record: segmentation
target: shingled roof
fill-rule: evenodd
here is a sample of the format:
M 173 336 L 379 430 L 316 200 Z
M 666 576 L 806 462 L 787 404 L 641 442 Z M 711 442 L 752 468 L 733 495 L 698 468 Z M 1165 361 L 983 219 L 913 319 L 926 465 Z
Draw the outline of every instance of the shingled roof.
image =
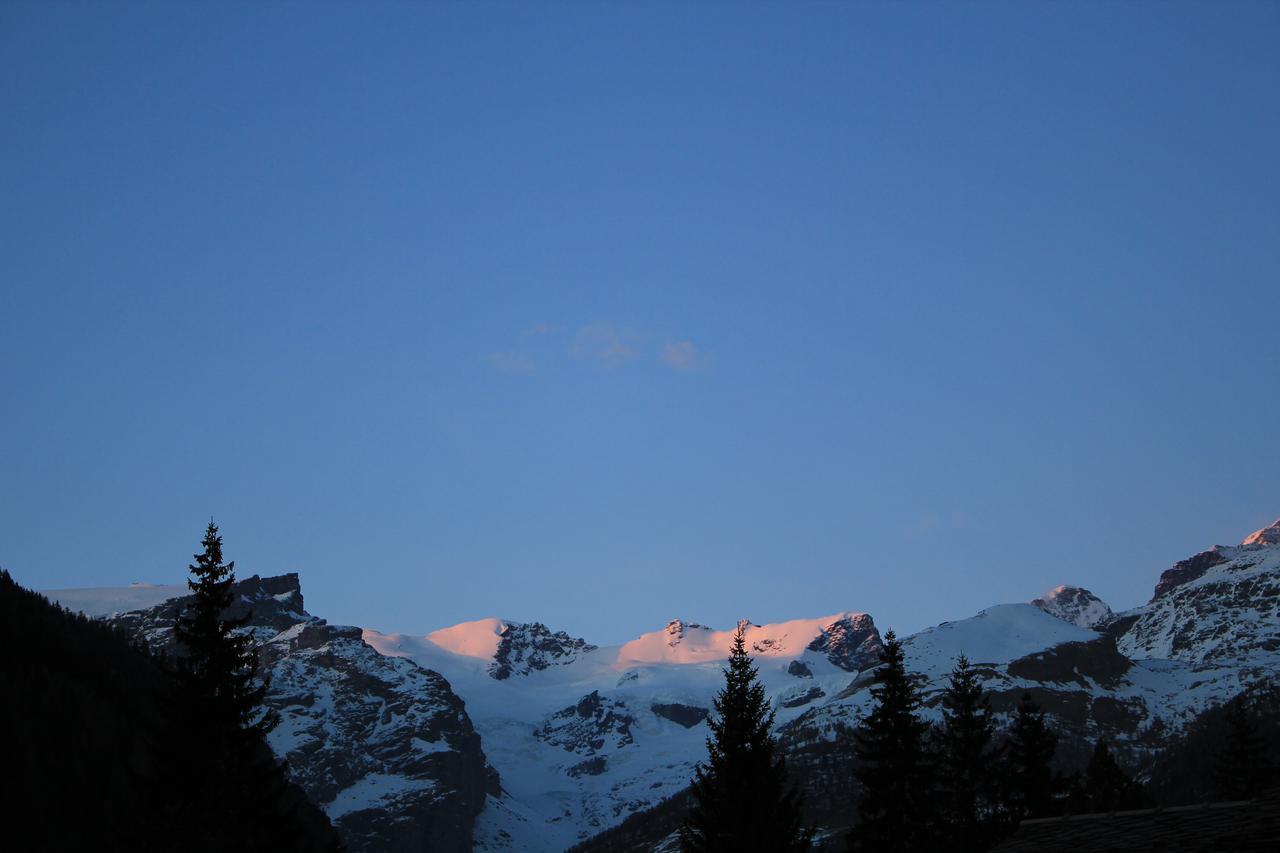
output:
M 1280 850 L 1280 789 L 1273 789 L 1253 800 L 1245 801 L 1071 816 L 1023 821 L 1016 832 L 995 849 L 992 853 L 1274 853 Z

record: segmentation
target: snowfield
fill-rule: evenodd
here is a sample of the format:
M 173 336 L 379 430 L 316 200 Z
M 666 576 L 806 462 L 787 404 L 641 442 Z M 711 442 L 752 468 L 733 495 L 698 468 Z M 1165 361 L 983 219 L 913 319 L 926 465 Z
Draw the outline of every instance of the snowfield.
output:
M 438 815 L 479 814 L 472 829 L 467 818 L 456 832 L 471 832 L 476 850 L 560 851 L 683 789 L 704 754 L 707 724 L 735 628 L 677 620 L 621 645 L 600 647 L 534 622 L 491 618 L 462 623 L 420 636 L 332 626 L 304 612 L 298 577 L 289 575 L 242 582 L 273 683 L 269 699 L 283 718 L 270 743 L 291 765 L 301 784 L 353 838 L 352 851 L 375 850 L 396 832 L 439 825 Z M 1151 603 L 1117 614 L 1088 590 L 1064 585 L 1029 603 L 1001 604 L 904 638 L 906 668 L 919 677 L 926 716 L 938 718 L 937 697 L 961 653 L 977 669 L 998 713 L 1007 713 L 1024 691 L 1032 691 L 1060 729 L 1081 740 L 1103 737 L 1138 752 L 1153 749 L 1148 733 L 1175 731 L 1211 703 L 1225 700 L 1254 680 L 1280 673 L 1280 527 L 1280 521 L 1234 546 L 1219 546 L 1178 563 L 1161 576 Z M 778 734 L 794 745 L 831 743 L 846 734 L 867 706 L 882 638 L 869 615 L 850 610 L 822 617 L 743 627 L 763 685 L 775 708 Z M 136 585 L 120 589 L 53 590 L 45 594 L 67 607 L 106 618 L 161 645 L 169 637 L 181 586 Z

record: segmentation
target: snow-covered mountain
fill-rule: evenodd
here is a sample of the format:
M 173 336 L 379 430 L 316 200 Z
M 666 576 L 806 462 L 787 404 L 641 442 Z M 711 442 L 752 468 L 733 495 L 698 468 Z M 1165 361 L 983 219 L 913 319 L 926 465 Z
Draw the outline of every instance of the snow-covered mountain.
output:
M 474 821 L 489 794 L 500 793 L 497 775 L 485 760 L 480 741 L 461 701 L 441 675 L 404 658 L 384 656 L 363 641 L 361 628 L 330 625 L 306 612 L 297 573 L 268 578 L 251 577 L 237 583 L 230 616 L 252 615 L 248 628 L 259 642 L 261 663 L 271 679 L 267 702 L 281 713 L 281 723 L 267 738 L 274 751 L 289 761 L 290 775 L 327 814 L 353 851 L 470 850 Z M 106 590 L 50 591 L 51 600 L 106 617 L 160 652 L 173 652 L 173 626 L 186 600 L 184 587 L 150 587 L 149 600 L 161 599 L 150 607 L 120 613 L 117 606 L 122 597 Z
M 599 646 L 536 623 L 493 618 L 456 625 L 421 637 L 331 626 L 305 612 L 296 575 L 244 581 L 237 607 L 254 608 L 253 627 L 273 679 L 270 700 L 285 718 L 271 745 L 290 760 L 295 777 L 347 835 L 353 850 L 407 849 L 428 839 L 440 849 L 560 851 L 683 789 L 705 749 L 706 723 L 733 631 L 678 619 L 620 646 Z M 1067 755 L 1099 736 L 1109 738 L 1123 757 L 1140 762 L 1199 711 L 1280 670 L 1280 525 L 1279 521 L 1235 546 L 1218 546 L 1178 563 L 1160 576 L 1150 603 L 1118 615 L 1088 590 L 1064 585 L 1029 603 L 996 605 L 968 618 L 942 624 L 904 639 L 906 663 L 922 685 L 926 714 L 936 716 L 946 676 L 962 652 L 977 668 L 999 714 L 1009 713 L 1025 691 L 1032 694 L 1061 730 Z M 846 611 L 821 618 L 743 626 L 763 683 L 777 710 L 778 735 L 818 814 L 837 822 L 846 805 L 849 733 L 866 706 L 881 639 L 870 615 Z M 69 607 L 80 601 L 156 644 L 164 645 L 181 600 L 171 600 L 121 614 L 118 595 L 99 590 L 56 594 Z
M 1077 586 L 1061 585 L 1050 591 L 1040 598 L 1032 600 L 1031 604 L 1058 618 L 1084 628 L 1094 628 L 1110 620 L 1113 615 L 1111 608 L 1089 590 Z
M 408 658 L 443 675 L 464 700 L 487 757 L 501 776 L 503 795 L 490 798 L 476 825 L 476 850 L 560 851 L 683 789 L 704 752 L 705 720 L 723 680 L 721 669 L 734 632 L 680 620 L 621 645 L 599 647 L 534 624 L 488 618 L 437 631 L 424 637 L 364 631 L 363 640 L 386 656 Z M 844 689 L 852 674 L 875 663 L 880 649 L 880 637 L 869 615 L 841 612 L 827 617 L 765 625 L 743 624 L 764 684 L 778 704 L 778 721 L 796 719 L 809 704 Z

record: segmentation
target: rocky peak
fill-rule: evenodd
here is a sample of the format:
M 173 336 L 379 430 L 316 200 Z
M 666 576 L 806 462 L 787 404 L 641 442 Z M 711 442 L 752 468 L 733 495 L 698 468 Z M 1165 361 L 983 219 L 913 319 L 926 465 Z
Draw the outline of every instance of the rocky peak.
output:
M 1280 519 L 1269 526 L 1256 531 L 1242 541 L 1242 545 L 1246 546 L 1259 545 L 1280 545 Z
M 848 614 L 826 626 L 807 648 L 812 651 L 825 655 L 833 665 L 850 672 L 857 672 L 875 664 L 883 648 L 878 630 L 869 614 Z
M 1096 628 L 1113 616 L 1111 608 L 1091 591 L 1078 586 L 1062 585 L 1046 593 L 1043 597 L 1032 600 L 1031 604 L 1059 619 L 1083 628 Z
M 1157 596 L 1143 609 L 1138 619 L 1118 638 L 1119 651 L 1135 659 L 1158 658 L 1182 661 L 1200 668 L 1243 665 L 1251 671 L 1249 677 L 1261 677 L 1275 671 L 1274 654 L 1280 650 L 1280 549 L 1260 541 L 1244 547 L 1219 547 L 1183 562 L 1188 566 L 1178 584 L 1157 589 Z M 1185 564 L 1180 564 L 1162 576 L 1162 585 L 1172 572 Z
M 267 738 L 274 752 L 288 761 L 290 777 L 327 813 L 353 853 L 416 849 L 471 849 L 473 824 L 488 796 L 500 794 L 500 781 L 488 763 L 463 703 L 443 676 L 406 658 L 383 656 L 363 640 L 361 628 L 331 625 L 306 613 L 297 573 L 265 578 L 253 576 L 237 582 L 228 616 L 252 615 L 245 629 L 257 638 L 261 664 L 270 681 L 265 703 L 280 714 L 280 724 Z M 115 615 L 109 622 L 148 642 L 155 651 L 177 652 L 172 626 L 192 598 L 185 595 L 142 610 Z
M 1200 578 L 1210 569 L 1233 560 L 1239 555 L 1241 549 L 1228 546 L 1215 546 L 1210 549 L 1178 562 L 1174 566 L 1162 573 L 1155 588 L 1151 601 L 1155 602 L 1171 590 Z M 1251 549 L 1280 545 L 1280 519 L 1274 523 L 1256 531 L 1245 538 L 1239 547 Z
M 535 670 L 540 671 L 554 665 L 562 665 L 570 663 L 583 653 L 594 651 L 597 647 L 580 638 L 574 638 L 562 631 L 552 633 L 543 623 L 508 623 L 503 626 L 494 659 L 487 670 L 494 679 L 504 680 L 513 675 L 526 675 Z
M 1178 562 L 1172 567 L 1162 573 L 1155 588 L 1151 601 L 1155 602 L 1171 590 L 1202 577 L 1209 569 L 1227 562 L 1229 558 L 1220 546 L 1215 547 Z
M 668 636 L 667 645 L 673 648 L 680 644 L 684 637 L 687 629 L 692 629 L 709 630 L 706 626 L 692 622 L 686 622 L 680 619 L 673 619 L 666 626 L 665 631 Z
M 295 572 L 282 575 L 265 578 L 255 575 L 239 581 L 232 587 L 233 599 L 225 614 L 227 618 L 235 619 L 250 616 L 248 630 L 262 642 L 300 623 L 317 621 L 305 612 L 299 578 Z M 153 651 L 168 654 L 180 653 L 174 640 L 173 629 L 179 616 L 191 603 L 193 596 L 186 595 L 143 609 L 117 614 L 110 621 L 136 637 L 146 640 Z

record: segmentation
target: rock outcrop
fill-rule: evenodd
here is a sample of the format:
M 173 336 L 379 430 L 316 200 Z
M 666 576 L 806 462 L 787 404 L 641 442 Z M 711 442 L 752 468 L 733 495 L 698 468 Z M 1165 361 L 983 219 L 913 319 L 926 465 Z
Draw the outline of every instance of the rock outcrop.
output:
M 250 615 L 246 628 L 258 641 L 261 665 L 270 682 L 266 702 L 280 714 L 282 723 L 267 738 L 276 754 L 288 762 L 290 776 L 329 816 L 353 853 L 380 851 L 471 851 L 473 825 L 489 794 L 499 793 L 498 775 L 489 767 L 464 705 L 444 677 L 406 658 L 384 657 L 362 640 L 361 628 L 332 626 L 306 612 L 297 574 L 265 578 L 251 577 L 237 583 L 230 616 Z M 189 600 L 184 596 L 144 610 L 117 615 L 111 620 L 162 653 L 181 654 L 173 639 L 173 625 Z
M 866 614 L 854 614 L 827 625 L 808 646 L 808 650 L 824 655 L 832 664 L 846 671 L 855 673 L 876 664 L 883 647 L 880 635 L 871 617 Z
M 542 623 L 512 623 L 504 625 L 493 661 L 489 666 L 489 673 L 494 678 L 500 680 L 571 663 L 581 654 L 595 650 L 595 646 L 580 638 L 573 638 L 564 631 L 552 632 Z

